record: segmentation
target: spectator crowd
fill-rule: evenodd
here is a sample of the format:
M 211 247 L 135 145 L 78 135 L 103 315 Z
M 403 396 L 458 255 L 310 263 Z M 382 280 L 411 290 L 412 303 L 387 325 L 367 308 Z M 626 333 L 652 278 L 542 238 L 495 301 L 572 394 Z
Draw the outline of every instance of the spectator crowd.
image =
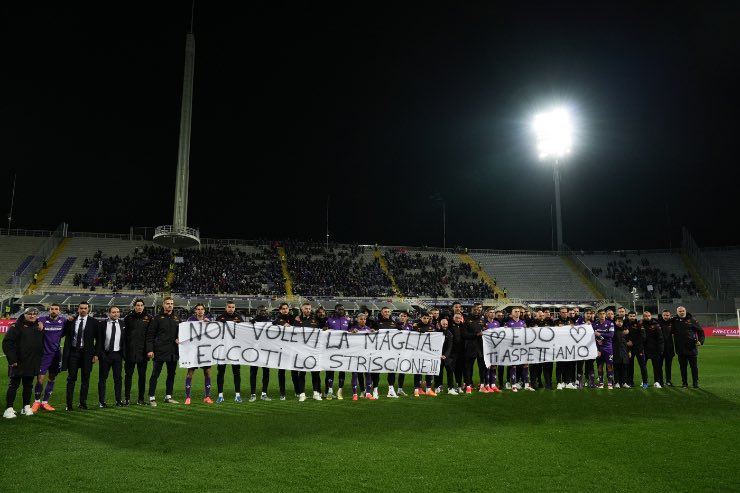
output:
M 285 295 L 284 277 L 274 249 L 266 246 L 253 253 L 248 253 L 238 249 L 224 246 L 222 247 L 203 247 L 199 249 L 185 249 L 176 254 L 172 291 L 185 294 L 238 294 Z
M 595 268 L 591 271 L 598 276 L 604 275 L 608 279 L 612 281 L 616 287 L 623 287 L 630 291 L 635 287 L 640 297 L 647 299 L 660 298 L 680 298 L 685 295 L 694 297 L 699 295 L 695 282 L 686 274 L 679 276 L 674 273 L 669 273 L 658 267 L 652 266 L 647 258 L 641 258 L 639 266 L 633 265 L 632 259 L 627 258 L 623 260 L 616 260 L 608 262 L 605 274 L 602 268 Z
M 92 275 L 77 273 L 73 278 L 73 284 L 84 288 L 93 287 L 101 287 L 117 291 L 126 289 L 140 291 L 147 293 L 163 291 L 166 287 L 166 278 L 172 258 L 172 251 L 162 247 L 150 245 L 145 245 L 136 248 L 133 254 L 122 257 L 116 256 L 105 257 L 102 251 L 98 250 L 91 259 L 85 258 L 83 262 L 83 267 L 94 270 Z M 93 268 L 97 265 L 97 271 Z
M 321 244 L 296 242 L 286 242 L 287 265 L 292 277 L 294 293 L 303 296 L 345 296 L 378 297 L 393 296 L 392 288 L 377 259 L 370 260 L 365 257 L 365 247 L 357 245 L 341 245 L 331 244 L 327 247 Z
M 473 271 L 470 265 L 464 262 L 453 262 L 447 256 L 439 254 L 424 255 L 420 252 L 411 253 L 402 248 L 389 250 L 384 255 L 402 293 L 407 296 L 423 296 L 437 298 L 471 298 L 482 299 L 493 298 L 493 289 Z

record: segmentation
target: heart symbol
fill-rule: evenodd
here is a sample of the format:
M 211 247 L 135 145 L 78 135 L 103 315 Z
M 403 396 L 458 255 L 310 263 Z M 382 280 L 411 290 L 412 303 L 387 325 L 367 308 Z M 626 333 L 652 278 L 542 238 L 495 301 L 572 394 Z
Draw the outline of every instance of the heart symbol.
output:
M 499 331 L 497 332 L 492 332 L 490 335 L 490 339 L 495 349 L 505 339 L 506 333 L 505 331 Z
M 585 337 L 586 333 L 586 329 L 583 327 L 578 326 L 580 327 L 571 327 L 570 330 L 570 334 L 576 343 L 578 343 Z

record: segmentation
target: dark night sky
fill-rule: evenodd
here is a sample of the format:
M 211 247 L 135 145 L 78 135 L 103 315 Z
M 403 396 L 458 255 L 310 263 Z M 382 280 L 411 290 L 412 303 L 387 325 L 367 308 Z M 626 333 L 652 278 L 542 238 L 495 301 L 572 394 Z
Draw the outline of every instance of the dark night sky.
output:
M 556 6 L 496 7 L 486 2 L 351 4 L 338 7 L 250 3 L 237 12 L 230 3 L 200 2 L 195 7 L 196 58 L 192 133 L 189 226 L 199 227 L 203 237 L 324 239 L 327 194 L 331 196 L 329 226 L 333 241 L 442 246 L 442 207 L 428 197 L 438 191 L 447 203 L 447 247 L 549 249 L 551 244 L 552 169 L 535 158 L 530 124 L 533 113 L 553 103 L 567 103 L 578 122 L 578 142 L 562 174 L 564 239 L 574 249 L 678 247 L 681 225 L 686 225 L 702 246 L 740 244 L 740 227 L 727 216 L 737 211 L 737 187 L 730 178 L 737 163 L 740 38 L 737 2 L 642 4 L 562 3 Z M 96 7 L 28 7 L 3 13 L 3 208 L 8 211 L 13 171 L 18 177 L 12 227 L 49 229 L 66 220 L 73 231 L 128 232 L 129 227 L 171 224 L 178 139 L 185 34 L 189 23 L 190 3 L 177 8 L 103 2 Z

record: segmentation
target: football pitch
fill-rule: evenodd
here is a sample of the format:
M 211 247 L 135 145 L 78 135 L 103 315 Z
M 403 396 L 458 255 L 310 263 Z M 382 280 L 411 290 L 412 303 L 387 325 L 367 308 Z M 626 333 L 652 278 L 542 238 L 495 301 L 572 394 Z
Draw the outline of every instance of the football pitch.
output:
M 679 387 L 660 389 L 591 389 L 488 394 L 386 399 L 386 375 L 382 375 L 379 401 L 312 401 L 310 377 L 306 378 L 308 401 L 296 401 L 288 375 L 288 401 L 278 401 L 276 370 L 271 376 L 270 395 L 274 401 L 249 403 L 249 370 L 242 368 L 242 404 L 234 403 L 231 369 L 226 370 L 225 404 L 208 406 L 202 403 L 203 375 L 196 372 L 193 383 L 193 406 L 163 404 L 165 370 L 158 381 L 158 407 L 97 408 L 97 364 L 92 372 L 87 411 L 64 412 L 65 373 L 61 374 L 50 402 L 58 411 L 0 421 L 0 440 L 5 457 L 0 472 L 2 491 L 44 490 L 49 491 L 408 491 L 667 491 L 739 491 L 740 483 L 740 339 L 708 338 L 699 356 L 701 389 L 681 389 L 678 365 L 674 358 L 673 380 Z M 178 368 L 174 398 L 183 402 L 185 370 Z M 7 387 L 7 359 L 0 357 L 0 385 L 3 401 Z M 109 378 L 107 404 L 115 403 L 112 382 Z M 22 396 L 19 389 L 14 408 L 19 411 Z M 407 377 L 405 389 L 410 395 L 412 377 Z M 212 397 L 217 396 L 214 367 Z M 351 393 L 348 376 L 344 396 Z M 647 365 L 652 385 L 652 367 Z

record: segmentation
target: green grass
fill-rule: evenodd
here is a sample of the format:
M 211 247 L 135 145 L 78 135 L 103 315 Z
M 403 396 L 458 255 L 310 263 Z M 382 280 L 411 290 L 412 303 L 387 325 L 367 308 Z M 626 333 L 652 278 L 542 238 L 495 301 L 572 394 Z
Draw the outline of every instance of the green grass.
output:
M 195 405 L 161 405 L 165 373 L 160 377 L 157 408 L 96 409 L 64 413 L 64 373 L 51 400 L 58 412 L 0 421 L 0 442 L 5 456 L 0 471 L 2 491 L 20 491 L 30 488 L 55 491 L 91 490 L 180 491 L 390 491 L 492 491 L 739 491 L 740 485 L 737 458 L 740 429 L 740 340 L 709 338 L 700 356 L 701 390 L 653 389 L 562 391 L 511 394 L 384 399 L 374 402 L 293 400 L 234 404 L 230 369 L 226 376 L 227 404 L 209 407 L 202 404 L 202 371 L 194 380 Z M 182 401 L 185 371 L 178 368 L 175 396 Z M 97 366 L 91 378 L 89 405 L 97 401 Z M 6 358 L 0 358 L 0 389 L 7 390 Z M 277 398 L 277 375 L 273 372 L 270 392 Z M 248 397 L 248 371 L 243 371 L 242 387 Z M 112 381 L 108 383 L 108 402 L 113 402 Z M 677 363 L 674 359 L 674 381 L 680 381 Z M 20 407 L 20 391 L 15 408 Z

